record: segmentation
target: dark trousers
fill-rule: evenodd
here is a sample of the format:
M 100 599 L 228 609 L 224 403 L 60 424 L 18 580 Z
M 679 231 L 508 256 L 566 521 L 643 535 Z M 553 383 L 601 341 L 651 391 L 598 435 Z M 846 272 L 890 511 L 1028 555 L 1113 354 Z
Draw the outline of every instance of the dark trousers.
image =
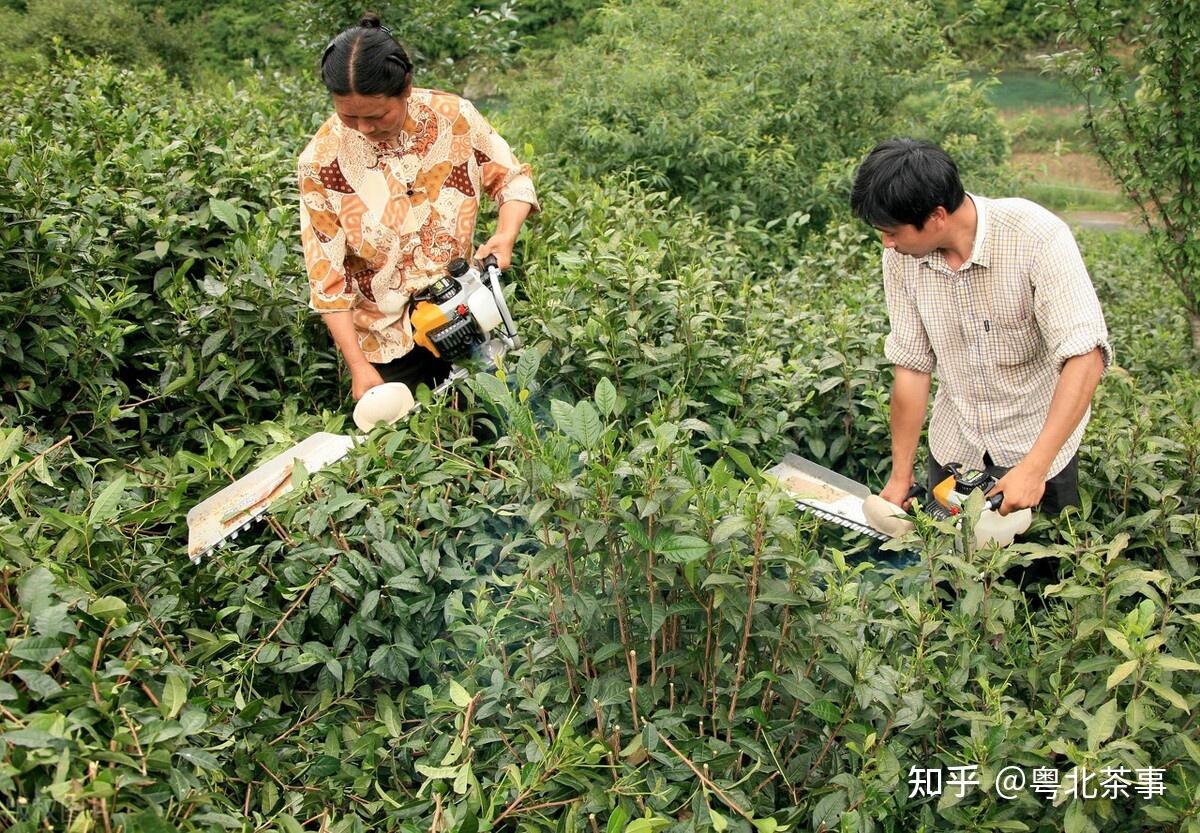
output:
M 1076 453 L 1062 470 L 1046 482 L 1046 489 L 1038 509 L 1045 514 L 1058 514 L 1068 506 L 1080 506 L 1078 486 L 1078 453 Z M 1024 591 L 1037 584 L 1053 583 L 1058 580 L 1057 559 L 1043 558 L 1032 561 L 1028 566 L 1016 567 L 1006 573 L 1005 578 L 1013 581 Z M 933 496 L 933 487 L 950 475 L 948 469 L 937 463 L 931 453 L 927 460 L 929 496 Z M 985 453 L 983 462 L 987 473 L 997 479 L 1007 472 L 1009 468 L 995 465 L 989 454 Z M 1034 594 L 1031 600 L 1040 606 L 1040 598 Z
M 448 377 L 452 369 L 451 364 L 436 356 L 418 344 L 408 354 L 386 363 L 373 365 L 379 372 L 385 382 L 404 382 L 415 394 L 418 384 L 424 384 L 433 389 Z

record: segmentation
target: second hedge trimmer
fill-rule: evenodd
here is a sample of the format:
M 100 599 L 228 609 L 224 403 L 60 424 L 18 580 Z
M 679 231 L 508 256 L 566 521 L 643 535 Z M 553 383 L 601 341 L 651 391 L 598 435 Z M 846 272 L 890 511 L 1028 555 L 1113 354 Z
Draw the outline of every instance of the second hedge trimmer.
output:
M 432 393 L 439 396 L 469 373 L 460 363 L 475 357 L 486 367 L 494 367 L 502 354 L 521 343 L 505 300 L 500 271 L 493 256 L 484 260 L 482 271 L 461 258 L 449 262 L 446 276 L 413 297 L 412 321 L 415 343 L 454 365 L 451 373 Z M 299 465 L 307 472 L 317 471 L 343 458 L 364 437 L 317 432 L 246 474 L 192 508 L 187 515 L 189 533 L 188 554 L 193 562 L 237 535 L 266 512 L 271 503 L 292 490 L 293 474 Z M 418 407 L 407 384 L 387 383 L 369 389 L 356 405 L 353 416 L 356 426 L 365 433 L 379 423 L 394 423 Z
M 871 492 L 869 488 L 804 458 L 790 454 L 768 472 L 796 497 L 798 507 L 820 518 L 879 540 L 886 540 L 904 535 L 913 528 L 911 516 L 900 507 Z M 983 472 L 965 470 L 957 464 L 951 464 L 947 477 L 934 486 L 931 500 L 925 508 L 927 514 L 938 519 L 958 518 L 971 492 L 978 490 L 986 494 L 996 483 L 996 479 Z M 1032 520 L 1032 511 L 1026 508 L 1002 517 L 998 511 L 1004 496 L 997 494 L 985 500 L 984 510 L 974 527 L 977 546 L 995 543 L 1002 547 L 1011 544 L 1016 536 L 1028 528 Z M 917 485 L 907 496 L 914 497 L 926 491 Z

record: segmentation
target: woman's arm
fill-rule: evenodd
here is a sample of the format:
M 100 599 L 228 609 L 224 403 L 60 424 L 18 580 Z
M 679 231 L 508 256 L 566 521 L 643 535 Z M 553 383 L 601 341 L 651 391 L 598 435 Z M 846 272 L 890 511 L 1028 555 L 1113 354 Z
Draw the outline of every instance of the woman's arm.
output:
M 352 319 L 352 312 L 348 310 L 324 313 L 322 318 L 347 364 L 352 380 L 352 396 L 355 401 L 359 400 L 369 389 L 383 383 L 383 379 L 372 363 L 367 358 L 359 343 Z
M 529 203 L 514 200 L 503 203 L 499 209 L 497 226 L 493 235 L 476 250 L 475 257 L 479 261 L 491 254 L 495 255 L 500 269 L 507 269 L 511 265 L 513 249 L 522 226 L 534 207 Z

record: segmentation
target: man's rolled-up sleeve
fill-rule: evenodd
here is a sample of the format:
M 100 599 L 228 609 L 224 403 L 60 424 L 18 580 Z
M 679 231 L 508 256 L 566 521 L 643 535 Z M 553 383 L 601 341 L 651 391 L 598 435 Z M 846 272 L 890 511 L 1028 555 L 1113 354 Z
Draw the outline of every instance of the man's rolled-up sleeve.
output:
M 1098 347 L 1102 351 L 1105 371 L 1113 363 L 1113 353 L 1102 309 L 1075 240 L 1068 227 L 1064 223 L 1046 241 L 1032 271 L 1032 281 L 1034 288 L 1034 315 L 1045 344 L 1059 372 L 1067 359 L 1089 353 Z
M 920 373 L 932 373 L 937 363 L 926 329 L 921 319 L 914 299 L 904 283 L 903 276 L 895 261 L 895 257 L 891 250 L 885 250 L 883 260 L 883 272 L 886 301 L 890 323 L 890 331 L 886 338 L 884 351 L 887 359 L 894 364 Z

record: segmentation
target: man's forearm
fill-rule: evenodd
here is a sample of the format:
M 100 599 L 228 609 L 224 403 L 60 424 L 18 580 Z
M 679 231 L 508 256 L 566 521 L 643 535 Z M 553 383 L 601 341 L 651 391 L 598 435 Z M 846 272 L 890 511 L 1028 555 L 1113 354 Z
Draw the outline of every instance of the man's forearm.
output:
M 1099 347 L 1089 353 L 1070 358 L 1065 362 L 1055 389 L 1045 423 L 1034 445 L 1023 461 L 1044 475 L 1048 474 L 1052 463 L 1066 441 L 1079 424 L 1089 406 L 1104 369 L 1103 355 Z
M 931 375 L 902 367 L 896 366 L 891 402 L 892 477 L 912 478 L 916 452 L 924 424 L 931 382 Z

